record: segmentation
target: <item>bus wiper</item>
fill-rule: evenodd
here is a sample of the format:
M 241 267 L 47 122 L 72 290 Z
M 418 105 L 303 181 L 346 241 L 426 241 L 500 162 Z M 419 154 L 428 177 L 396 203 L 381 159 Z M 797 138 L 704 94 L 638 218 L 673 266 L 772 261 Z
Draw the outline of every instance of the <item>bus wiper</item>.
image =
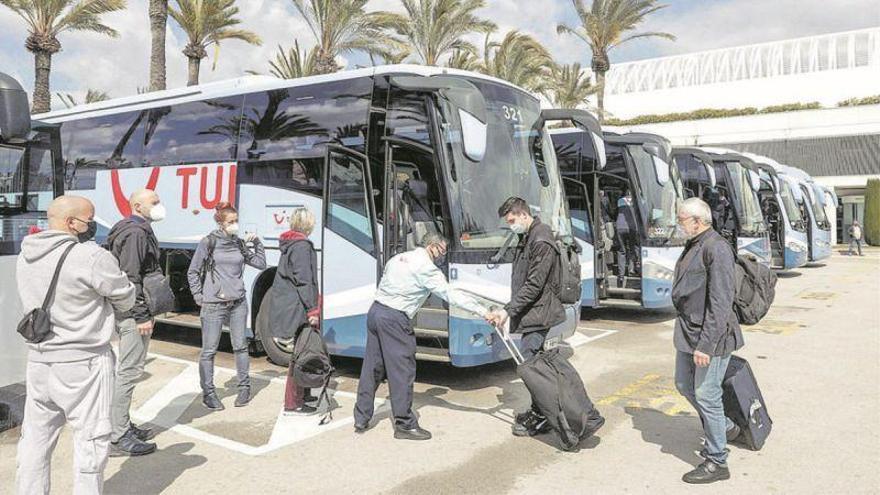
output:
M 500 262 L 503 258 L 513 241 L 518 238 L 518 235 L 511 230 L 508 235 L 503 244 L 496 254 L 491 257 L 488 264 L 487 263 L 487 268 L 494 269 L 498 267 Z

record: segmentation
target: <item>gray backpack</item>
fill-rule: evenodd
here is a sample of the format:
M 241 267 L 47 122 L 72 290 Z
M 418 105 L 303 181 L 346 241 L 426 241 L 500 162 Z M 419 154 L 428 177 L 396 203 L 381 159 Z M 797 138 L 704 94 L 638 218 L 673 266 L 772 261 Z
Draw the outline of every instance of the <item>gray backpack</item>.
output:
M 328 402 L 328 412 L 321 420 L 319 424 L 323 425 L 332 420 L 332 407 L 330 407 L 327 390 L 334 368 L 320 329 L 310 326 L 305 326 L 296 338 L 292 355 L 293 369 L 293 379 L 298 386 L 305 388 L 322 388 L 318 402 L 318 407 L 326 398 Z
M 564 304 L 573 304 L 580 303 L 582 290 L 581 271 L 581 266 L 579 256 L 582 250 L 575 240 L 567 240 L 557 237 L 555 242 L 558 253 L 558 262 L 557 266 L 558 276 L 558 294 L 560 301 Z

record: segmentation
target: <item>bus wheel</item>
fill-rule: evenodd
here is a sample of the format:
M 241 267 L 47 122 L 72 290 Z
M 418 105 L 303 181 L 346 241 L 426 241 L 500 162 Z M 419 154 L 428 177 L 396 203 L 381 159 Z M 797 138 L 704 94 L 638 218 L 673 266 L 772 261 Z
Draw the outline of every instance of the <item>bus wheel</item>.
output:
M 289 346 L 273 336 L 269 328 L 269 310 L 268 312 L 269 301 L 269 297 L 263 297 L 256 320 L 256 327 L 255 332 L 256 336 L 261 342 L 267 356 L 271 362 L 277 365 L 287 367 L 290 361 L 290 355 L 292 351 L 292 342 Z

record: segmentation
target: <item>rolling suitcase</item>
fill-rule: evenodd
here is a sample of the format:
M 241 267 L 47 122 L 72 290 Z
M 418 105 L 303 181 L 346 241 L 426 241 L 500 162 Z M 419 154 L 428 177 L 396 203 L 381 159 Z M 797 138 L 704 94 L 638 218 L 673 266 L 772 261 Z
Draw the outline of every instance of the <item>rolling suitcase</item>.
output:
M 769 415 L 762 395 L 748 362 L 743 358 L 733 355 L 730 360 L 723 384 L 723 401 L 725 414 L 743 430 L 736 442 L 742 443 L 752 450 L 761 450 L 772 428 L 772 421 Z
M 577 371 L 561 353 L 559 347 L 546 351 L 542 350 L 528 360 L 524 360 L 522 355 L 516 345 L 500 331 L 495 330 L 517 364 L 517 373 L 531 393 L 537 408 L 546 418 L 560 439 L 563 450 L 571 451 L 577 448 L 581 441 L 589 437 L 603 425 L 605 420 L 595 408 Z

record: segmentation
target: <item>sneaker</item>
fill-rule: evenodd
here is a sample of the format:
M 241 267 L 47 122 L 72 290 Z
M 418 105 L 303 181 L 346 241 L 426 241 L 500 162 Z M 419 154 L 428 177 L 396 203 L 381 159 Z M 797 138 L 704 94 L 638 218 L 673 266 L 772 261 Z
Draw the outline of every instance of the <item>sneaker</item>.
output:
M 738 425 L 734 424 L 732 428 L 728 429 L 726 432 L 726 438 L 727 442 L 732 442 L 738 438 L 742 432 L 741 428 Z
M 305 416 L 312 415 L 317 413 L 317 408 L 304 404 L 294 409 L 284 409 L 284 415 L 289 416 Z
M 515 436 L 533 436 L 551 431 L 552 427 L 545 417 L 530 409 L 530 410 L 524 413 L 517 415 L 515 422 L 512 428 L 512 434 Z
M 395 439 L 414 440 L 419 441 L 432 439 L 432 436 L 430 432 L 418 426 L 410 429 L 403 429 L 405 428 L 395 426 L 394 437 Z
M 226 409 L 215 393 L 211 393 L 203 396 L 203 405 L 207 408 L 213 410 L 222 410 Z
M 148 443 L 141 440 L 136 437 L 131 427 L 117 442 L 111 442 L 109 457 L 138 456 L 146 455 L 155 452 L 157 447 L 155 443 Z
M 155 435 L 151 428 L 141 428 L 136 425 L 132 423 L 130 426 L 130 428 L 135 436 L 135 437 L 144 442 L 152 439 Z
M 306 403 L 313 403 L 318 401 L 318 397 L 312 395 L 310 391 L 309 393 L 305 394 L 302 400 Z
M 707 484 L 719 481 L 730 479 L 730 473 L 728 467 L 719 465 L 709 460 L 706 460 L 693 470 L 683 475 L 682 479 L 685 483 L 694 484 Z
M 234 403 L 234 407 L 241 407 L 245 406 L 250 402 L 251 398 L 250 388 L 244 387 L 239 390 L 238 394 Z

